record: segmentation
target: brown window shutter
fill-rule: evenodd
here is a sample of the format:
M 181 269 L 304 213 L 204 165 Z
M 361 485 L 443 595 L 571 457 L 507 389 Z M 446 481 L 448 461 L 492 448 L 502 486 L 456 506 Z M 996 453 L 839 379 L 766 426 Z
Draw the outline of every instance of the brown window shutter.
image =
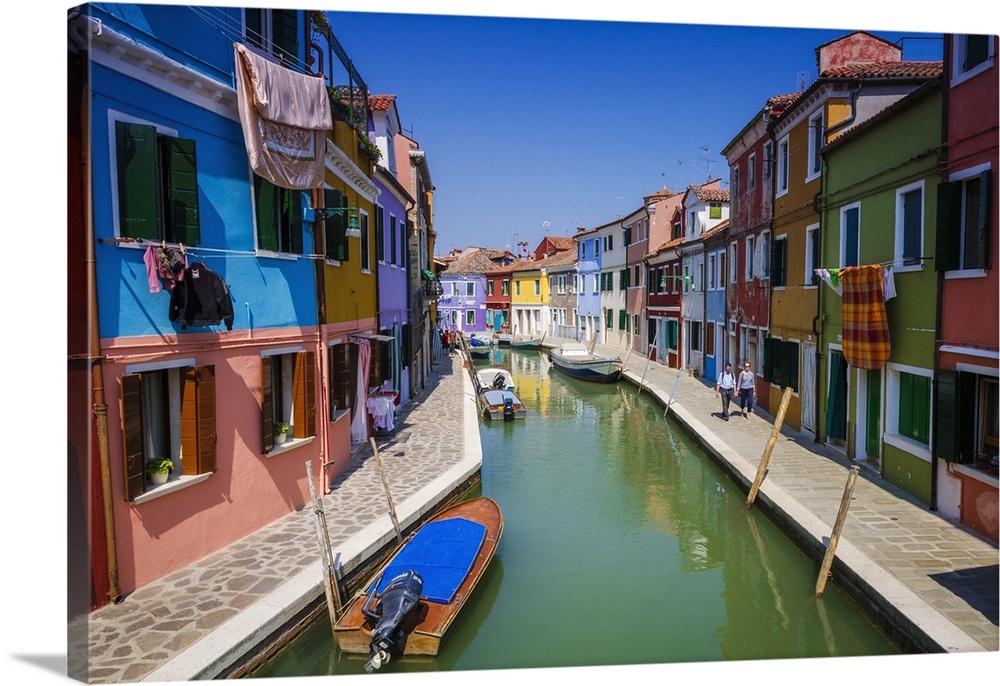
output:
M 261 424 L 263 453 L 269 453 L 274 448 L 273 425 L 273 418 L 274 414 L 273 405 L 272 374 L 272 361 L 270 357 L 261 357 Z
M 295 429 L 295 438 L 301 438 L 316 435 L 315 359 L 315 355 L 312 351 L 299 352 L 296 357 L 293 381 L 293 421 Z
M 141 381 L 139 375 L 130 375 L 121 377 L 121 412 L 123 436 L 123 450 L 126 500 L 132 500 L 145 492 L 145 461 L 143 449 L 143 428 L 141 390 Z
M 216 471 L 216 421 L 214 368 L 210 366 L 187 368 L 182 370 L 181 417 L 182 474 L 187 475 L 201 474 Z
M 331 361 L 330 366 L 332 371 L 331 390 L 334 398 L 338 403 L 338 409 L 343 410 L 351 406 L 350 390 L 352 386 L 351 381 L 350 350 L 352 346 L 345 344 L 338 344 L 330 348 Z

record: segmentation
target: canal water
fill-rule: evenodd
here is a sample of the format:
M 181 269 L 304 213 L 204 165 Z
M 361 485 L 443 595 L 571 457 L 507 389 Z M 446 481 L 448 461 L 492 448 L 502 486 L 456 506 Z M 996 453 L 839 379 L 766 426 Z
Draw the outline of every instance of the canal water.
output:
M 488 495 L 500 505 L 506 523 L 497 555 L 434 659 L 395 659 L 381 670 L 393 673 L 557 667 L 655 664 L 899 654 L 899 650 L 836 585 L 829 583 L 821 599 L 813 597 L 818 568 L 757 509 L 744 510 L 745 495 L 664 412 L 661 405 L 626 382 L 610 385 L 577 381 L 550 367 L 545 353 L 499 348 L 491 360 L 476 361 L 478 366 L 501 366 L 512 370 L 519 396 L 530 410 L 525 421 L 482 423 L 482 483 L 472 495 Z M 339 653 L 333 645 L 326 615 L 253 677 L 361 674 L 364 660 Z

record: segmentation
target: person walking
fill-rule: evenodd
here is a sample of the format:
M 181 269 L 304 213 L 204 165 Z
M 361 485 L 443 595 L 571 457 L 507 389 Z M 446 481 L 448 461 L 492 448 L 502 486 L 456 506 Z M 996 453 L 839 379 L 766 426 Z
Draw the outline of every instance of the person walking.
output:
M 744 361 L 743 368 L 738 377 L 737 382 L 742 416 L 746 419 L 752 412 L 755 393 L 755 379 L 749 361 Z
M 443 348 L 446 353 L 450 355 L 452 351 L 450 343 L 450 339 L 448 330 L 444 329 L 441 334 L 442 340 Z
M 736 379 L 732 369 L 732 364 L 728 362 L 725 365 L 725 370 L 719 375 L 716 387 L 716 398 L 721 396 L 722 404 L 722 416 L 725 421 L 729 421 L 729 407 L 732 400 L 734 390 L 736 383 Z

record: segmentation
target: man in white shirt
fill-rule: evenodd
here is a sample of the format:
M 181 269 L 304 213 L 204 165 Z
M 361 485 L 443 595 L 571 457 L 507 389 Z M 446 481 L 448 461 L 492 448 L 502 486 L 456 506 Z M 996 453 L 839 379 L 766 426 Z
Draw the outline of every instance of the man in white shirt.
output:
M 732 400 L 736 380 L 733 372 L 731 363 L 727 362 L 725 365 L 725 370 L 719 375 L 716 387 L 716 398 L 721 396 L 722 402 L 722 416 L 725 421 L 729 421 L 729 407 Z

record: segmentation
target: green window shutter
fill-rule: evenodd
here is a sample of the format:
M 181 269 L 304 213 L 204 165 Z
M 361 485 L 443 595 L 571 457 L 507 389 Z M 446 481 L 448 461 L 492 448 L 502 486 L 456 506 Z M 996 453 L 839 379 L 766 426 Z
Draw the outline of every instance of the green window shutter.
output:
M 771 248 L 771 254 L 770 277 L 772 286 L 785 286 L 785 251 L 786 243 L 784 239 L 774 239 Z
M 121 377 L 121 410 L 123 437 L 123 451 L 126 500 L 132 500 L 145 492 L 145 462 L 143 440 L 143 425 L 141 380 L 139 375 L 129 375 Z
M 899 433 L 921 443 L 928 443 L 929 423 L 930 379 L 926 377 L 905 373 L 900 373 L 899 392 L 899 408 L 898 427 Z
M 359 213 L 359 224 L 361 233 L 360 244 L 360 257 L 362 268 L 370 268 L 370 244 L 369 219 L 368 215 Z
M 257 219 L 258 247 L 263 250 L 277 251 L 279 247 L 278 242 L 278 220 L 279 208 L 277 187 L 267 180 L 254 174 L 254 184 Z
M 977 267 L 984 269 L 990 268 L 989 234 L 990 234 L 988 221 L 991 198 L 991 170 L 985 170 L 980 174 L 979 183 L 979 214 L 977 224 L 977 247 L 978 251 Z
M 847 367 L 845 359 L 839 351 L 831 351 L 829 358 L 829 384 L 825 414 L 825 428 L 827 438 L 846 439 L 847 413 L 847 399 L 846 395 L 847 383 Z
M 962 186 L 961 182 L 939 183 L 937 195 L 936 242 L 935 268 L 938 272 L 958 269 L 960 264 Z
M 303 254 L 303 192 L 297 190 L 281 189 L 287 200 L 284 214 L 289 234 L 289 242 L 285 249 L 289 253 Z
M 325 218 L 326 256 L 331 259 L 342 261 L 348 261 L 348 251 L 347 238 L 345 234 L 345 213 L 335 213 Z M 332 189 L 324 189 L 324 207 L 345 207 L 344 198 L 338 190 Z
M 159 240 L 160 221 L 157 184 L 159 163 L 156 142 L 157 135 L 154 127 L 117 121 L 116 126 L 116 147 L 118 182 L 118 199 L 121 237 L 140 238 Z
M 273 48 L 275 56 L 281 59 L 285 64 L 294 65 L 298 63 L 298 29 L 297 14 L 295 10 L 271 9 L 272 15 Z
M 166 240 L 195 245 L 200 242 L 198 202 L 198 183 L 195 146 L 195 140 L 176 138 L 165 136 L 161 138 L 166 204 L 165 210 L 166 224 Z
M 958 373 L 951 370 L 938 370 L 936 380 L 936 391 L 935 436 L 934 449 L 936 456 L 950 462 L 960 461 L 960 453 L 958 443 L 959 406 L 958 389 Z
M 619 311 L 619 324 L 618 326 L 619 330 L 625 330 L 626 326 L 627 317 L 627 313 L 624 309 Z

